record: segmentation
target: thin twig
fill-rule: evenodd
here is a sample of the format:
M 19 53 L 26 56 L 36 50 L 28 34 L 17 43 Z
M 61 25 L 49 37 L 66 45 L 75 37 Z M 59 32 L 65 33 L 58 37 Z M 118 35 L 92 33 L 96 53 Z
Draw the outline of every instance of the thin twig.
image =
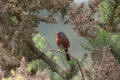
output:
M 83 72 L 82 68 L 78 59 L 76 59 L 78 66 L 80 70 L 82 76 L 82 80 L 85 80 L 84 72 Z
M 79 60 L 70 55 L 72 58 L 76 59 L 77 64 L 79 67 L 80 71 L 82 75 L 82 80 L 86 80 L 85 79 L 84 73 L 80 64 Z M 53 51 L 61 53 L 65 53 L 59 50 L 53 49 L 49 49 L 49 51 Z
M 81 66 L 79 60 L 70 55 L 73 59 L 75 59 L 80 70 L 82 76 L 82 80 L 85 80 L 85 77 Z M 61 53 L 65 53 L 64 52 L 59 50 L 54 49 L 50 49 L 47 51 L 53 51 Z
M 47 51 L 52 51 L 61 53 L 65 53 L 64 52 L 59 50 L 54 49 L 50 49 Z
M 46 54 L 40 51 L 39 51 L 38 47 L 37 49 L 33 41 L 31 42 L 25 42 L 28 43 L 29 48 L 32 52 L 37 54 L 39 57 L 39 59 L 41 59 L 47 64 L 49 65 L 47 66 L 51 66 L 50 67 L 53 71 L 57 73 L 63 78 L 66 76 L 66 72 L 57 64 L 50 59 L 50 58 L 45 55 Z M 68 75 L 69 75 L 69 74 L 68 73 Z
M 52 51 L 60 53 L 65 53 L 59 50 L 54 49 L 50 49 L 47 51 Z M 55 54 L 51 56 L 51 60 L 55 55 Z

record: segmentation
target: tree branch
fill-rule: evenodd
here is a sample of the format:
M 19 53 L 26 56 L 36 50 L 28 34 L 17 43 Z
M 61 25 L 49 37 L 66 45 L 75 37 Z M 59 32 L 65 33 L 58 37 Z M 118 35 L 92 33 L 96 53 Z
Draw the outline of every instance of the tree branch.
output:
M 57 73 L 62 77 L 65 77 L 66 73 L 66 72 L 55 63 L 50 59 L 42 52 L 37 49 L 33 42 L 33 41 L 29 42 L 28 43 L 29 47 L 31 50 L 32 51 L 40 57 L 40 59 L 41 59 L 49 65 L 51 69 Z
M 69 55 L 73 58 L 72 59 L 76 60 L 76 62 L 78 66 L 82 76 L 82 80 L 85 80 L 85 76 L 81 66 L 79 60 L 74 57 L 71 55 Z M 64 52 L 57 50 L 53 49 L 49 49 L 49 51 L 53 51 L 61 53 L 62 53 L 66 54 Z M 70 71 L 71 71 L 72 74 L 72 67 Z M 70 76 L 73 74 L 69 75 Z
M 77 60 L 76 60 L 80 70 L 82 76 L 82 80 L 85 80 L 85 76 L 81 66 L 79 61 Z
M 29 47 L 32 52 L 38 55 L 40 59 L 41 59 L 47 64 L 49 64 L 47 65 L 51 67 L 49 68 L 58 74 L 64 79 L 62 80 L 70 80 L 74 77 L 73 76 L 77 74 L 78 70 L 78 64 L 74 63 L 74 66 L 71 66 L 70 64 L 70 69 L 66 71 L 65 71 L 59 66 L 49 58 L 42 52 L 38 50 L 40 49 L 37 49 L 34 43 L 33 42 L 33 41 L 29 42 L 28 43 Z M 76 59 L 73 58 L 73 60 L 77 61 L 76 60 Z

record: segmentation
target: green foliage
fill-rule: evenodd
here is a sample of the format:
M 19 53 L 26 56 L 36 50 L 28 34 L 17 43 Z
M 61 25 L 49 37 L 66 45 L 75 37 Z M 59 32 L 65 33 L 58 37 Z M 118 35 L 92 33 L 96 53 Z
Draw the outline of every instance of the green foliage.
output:
M 101 23 L 108 24 L 109 24 L 109 22 L 111 18 L 112 15 L 113 17 L 113 9 L 114 11 L 113 5 L 115 4 L 114 0 L 107 0 L 103 1 L 103 2 L 99 4 L 99 8 L 98 8 L 100 16 L 100 19 L 99 19 Z
M 92 51 L 96 48 L 96 44 L 93 39 L 89 38 L 88 41 L 90 45 L 92 48 L 91 49 Z
M 73 69 L 71 70 L 75 70 L 71 72 L 73 73 L 71 74 L 77 74 L 79 70 L 78 66 L 77 65 L 76 59 L 72 59 L 72 60 L 68 62 L 69 66 Z
M 46 45 L 45 47 L 46 42 L 44 38 L 45 37 L 43 37 L 39 34 L 37 34 L 32 37 L 34 38 L 32 38 L 36 46 L 40 51 L 44 51 L 45 48 L 46 50 Z M 46 56 L 50 57 L 51 56 L 51 52 L 50 51 L 46 51 L 48 52 L 45 52 Z
M 46 56 L 50 57 L 51 56 L 51 52 L 49 51 L 48 51 L 44 54 L 46 54 Z
M 47 65 L 44 61 L 40 60 L 35 60 L 33 61 L 28 63 L 27 68 L 26 66 L 26 71 L 32 73 L 33 74 L 34 72 L 35 74 L 38 69 L 38 61 L 40 63 L 39 67 L 40 71 L 44 70 L 45 69 Z M 39 34 L 35 34 L 37 35 L 34 35 L 32 39 L 34 42 L 37 48 L 41 51 L 42 51 L 46 48 L 45 45 L 45 41 L 44 37 L 43 37 Z M 51 52 L 49 51 L 47 51 L 46 54 L 47 56 L 51 56 Z
M 40 71 L 43 71 L 47 66 L 47 64 L 42 60 L 40 60 Z
M 69 63 L 70 66 L 73 67 L 76 65 L 76 60 L 74 60 L 72 59 Z
M 113 54 L 116 58 L 117 59 L 118 59 L 120 63 L 120 33 L 114 34 L 112 34 L 108 32 L 101 28 L 98 28 L 97 31 L 97 36 L 96 40 L 90 40 L 89 44 L 90 43 L 91 44 L 95 44 L 93 46 L 95 49 L 97 46 L 108 46 L 112 48 L 113 52 Z M 96 46 L 96 47 L 95 47 L 95 46 Z
M 27 64 L 27 66 L 25 70 L 30 73 L 32 73 L 32 74 L 36 72 L 38 68 L 38 62 L 35 60 Z
M 51 71 L 50 78 L 50 80 L 55 80 L 54 77 L 54 72 Z
M 46 55 L 51 58 L 52 56 L 52 59 L 55 63 L 56 62 L 58 58 L 59 60 L 60 58 L 60 62 L 62 62 L 62 66 L 65 68 L 68 68 L 70 66 L 74 69 L 73 73 L 76 74 L 78 71 L 78 66 L 76 66 L 76 61 L 75 60 L 67 61 L 66 58 L 65 51 L 63 50 L 60 51 L 64 53 L 62 54 L 61 55 L 60 53 L 59 58 L 56 57 L 58 56 L 54 55 L 53 57 L 50 51 L 45 52 Z M 36 46 L 40 51 L 44 51 L 45 47 L 46 49 L 45 44 L 45 40 L 40 34 L 36 34 L 33 38 L 33 40 Z M 34 73 L 37 71 L 38 67 L 38 61 L 36 60 L 31 62 L 27 65 L 26 71 Z M 51 74 L 50 78 L 51 76 L 51 80 L 62 80 L 60 76 L 53 72 L 49 73 Z M 40 60 L 40 69 L 41 71 L 47 66 L 44 62 Z
M 80 78 L 76 77 L 72 80 L 80 80 L 78 79 Z
M 100 16 L 99 21 L 104 24 L 110 24 L 111 17 L 113 17 L 113 24 L 115 25 L 119 23 L 120 21 L 120 3 L 115 3 L 115 1 L 113 0 L 107 0 L 103 1 L 103 2 L 99 4 L 99 8 L 98 8 Z
M 80 63 L 80 65 L 83 65 L 84 61 L 87 59 L 88 55 L 88 53 L 85 53 L 82 57 Z
M 120 2 L 115 11 L 114 20 L 114 24 L 118 24 L 120 21 Z
M 38 65 L 40 62 L 40 68 L 39 66 L 40 71 L 43 71 L 47 66 L 47 65 L 44 61 L 40 60 L 34 60 L 28 63 L 26 69 L 24 70 L 32 74 L 36 73 L 38 69 Z
M 105 46 L 110 45 L 111 41 L 111 34 L 103 29 L 101 28 L 97 28 L 97 38 L 94 42 L 96 43 L 94 44 L 100 45 L 104 45 Z
M 62 80 L 62 78 L 54 72 L 51 71 L 50 76 L 50 80 Z
M 56 62 L 58 58 L 55 56 L 54 55 L 52 59 L 55 63 Z
M 109 46 L 112 42 L 111 37 L 111 33 L 108 32 L 101 28 L 97 27 L 97 31 L 96 35 L 97 33 L 96 37 L 97 36 L 95 40 L 91 39 L 88 40 L 90 45 L 92 46 L 93 50 L 99 45 L 100 47 L 100 45 L 105 46 Z
M 43 51 L 45 47 L 45 41 L 44 36 L 43 38 L 40 34 L 36 34 L 33 38 L 33 40 L 37 48 L 41 50 L 39 51 Z
M 63 64 L 63 66 L 67 68 L 68 66 L 68 61 L 66 61 L 66 55 L 64 54 L 60 54 L 60 59 Z
M 92 48 L 89 46 L 83 45 L 85 44 L 80 43 L 80 46 L 86 50 L 91 51 L 92 51 Z

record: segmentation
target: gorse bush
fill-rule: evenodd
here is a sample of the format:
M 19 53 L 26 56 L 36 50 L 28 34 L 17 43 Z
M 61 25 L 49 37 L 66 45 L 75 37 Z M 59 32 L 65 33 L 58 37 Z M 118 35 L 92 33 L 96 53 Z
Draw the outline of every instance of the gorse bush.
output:
M 118 59 L 120 63 L 120 33 L 115 34 L 111 34 L 111 33 L 101 28 L 97 28 L 97 36 L 95 40 L 89 40 L 89 42 L 93 48 L 94 49 L 98 46 L 104 46 L 102 47 L 107 46 L 108 46 L 112 49 L 113 53 L 113 54 L 116 58 L 117 59 Z
M 98 28 L 97 31 L 97 37 L 95 41 L 94 41 L 96 45 L 104 45 L 105 46 L 110 45 L 111 41 L 111 34 L 103 29 L 102 28 Z
M 31 74 L 31 75 L 34 74 L 38 71 L 42 71 L 41 72 L 47 67 L 47 65 L 44 61 L 40 60 L 36 60 L 32 61 L 28 63 L 26 69 L 25 67 L 25 71 Z M 38 65 L 39 65 L 39 66 L 38 67 Z M 40 70 L 38 70 L 38 69 L 39 69 Z
M 30 74 L 35 74 L 37 72 L 38 66 L 38 62 L 35 60 L 27 64 L 26 71 L 27 72 L 32 73 Z
M 120 22 L 120 6 L 119 5 L 120 5 L 119 1 L 118 3 L 115 2 L 114 0 L 106 0 L 104 1 L 99 4 L 99 8 L 98 8 L 99 14 L 100 14 L 99 20 L 101 23 L 103 23 L 103 24 L 111 24 L 111 21 L 114 21 L 112 22 L 115 25 L 118 24 Z M 111 20 L 111 18 L 113 19 Z M 116 4 L 117 4 L 117 5 Z M 116 6 L 115 5 L 116 5 Z M 113 17 L 113 18 L 112 17 Z
M 33 38 L 32 38 L 36 46 L 39 50 L 43 51 L 45 47 L 45 41 L 44 36 L 43 38 L 40 34 L 36 34 L 36 36 L 35 34 Z
M 25 69 L 26 72 L 29 72 L 30 74 L 35 74 L 38 71 L 38 69 L 40 69 L 40 71 L 43 71 L 47 67 L 47 64 L 45 62 L 41 60 L 34 60 L 28 63 L 26 69 Z M 43 51 L 45 49 L 45 40 L 44 37 L 42 37 L 40 34 L 37 34 L 33 36 L 33 38 L 32 38 L 36 46 L 39 50 Z M 39 65 L 39 68 L 38 68 L 38 65 Z M 39 64 L 40 64 L 40 65 Z
M 114 24 L 118 24 L 120 21 L 120 2 L 115 11 L 114 20 Z
M 112 0 L 106 0 L 101 3 L 100 4 L 98 10 L 99 8 L 100 19 L 99 19 L 101 23 L 108 24 L 109 24 L 109 22 L 113 13 L 113 11 L 114 7 L 113 9 L 114 1 Z

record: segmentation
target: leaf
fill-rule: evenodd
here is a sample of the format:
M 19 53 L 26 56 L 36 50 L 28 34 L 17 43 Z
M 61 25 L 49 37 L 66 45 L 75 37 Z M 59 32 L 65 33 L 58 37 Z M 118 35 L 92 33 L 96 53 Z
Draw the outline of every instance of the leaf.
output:
M 39 50 L 43 51 L 45 47 L 45 41 L 44 37 L 43 37 L 39 34 L 37 34 L 32 38 L 36 46 Z
M 109 22 L 111 18 L 112 15 L 113 17 L 113 9 L 114 11 L 113 6 L 115 3 L 113 0 L 106 0 L 100 3 L 98 8 L 100 15 L 99 21 L 104 24 L 109 24 Z
M 72 80 L 80 80 L 78 79 L 80 78 L 76 77 Z
M 61 54 L 60 57 L 61 62 L 63 63 L 63 67 L 64 65 L 67 69 L 68 66 L 68 63 L 67 63 L 65 54 Z
M 57 61 L 57 57 L 55 56 L 51 59 L 55 62 Z
M 36 42 L 40 39 L 41 35 L 39 34 L 37 34 L 32 38 L 34 42 Z

